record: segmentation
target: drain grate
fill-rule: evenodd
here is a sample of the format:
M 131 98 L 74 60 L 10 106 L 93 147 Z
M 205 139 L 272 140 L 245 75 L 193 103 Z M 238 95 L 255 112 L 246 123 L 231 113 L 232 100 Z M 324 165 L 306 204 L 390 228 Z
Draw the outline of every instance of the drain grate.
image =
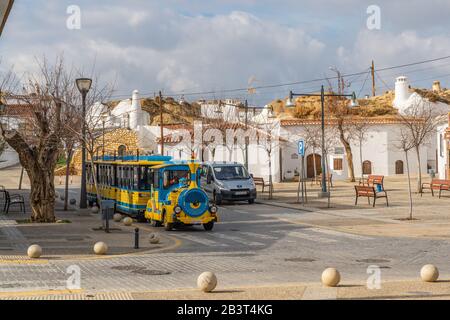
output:
M 286 258 L 285 261 L 288 262 L 313 262 L 317 260 L 310 258 L 305 258 L 297 257 L 295 258 Z
M 143 275 L 167 275 L 171 274 L 171 273 L 167 271 L 155 270 L 141 269 L 136 270 L 132 271 L 132 273 Z
M 389 263 L 390 261 L 391 260 L 384 259 L 368 258 L 370 259 L 366 259 L 356 260 L 356 262 L 365 263 L 371 263 L 369 264 L 373 263 L 375 264 L 378 263 Z
M 151 270 L 147 269 L 144 267 L 133 265 L 125 265 L 123 266 L 117 266 L 111 267 L 111 269 L 119 271 L 129 271 L 132 273 L 143 275 L 166 275 L 171 274 L 171 273 L 167 271 L 157 270 Z
M 143 267 L 132 265 L 126 265 L 124 266 L 117 266 L 111 267 L 111 269 L 119 271 L 134 271 L 138 270 L 145 269 L 145 267 Z

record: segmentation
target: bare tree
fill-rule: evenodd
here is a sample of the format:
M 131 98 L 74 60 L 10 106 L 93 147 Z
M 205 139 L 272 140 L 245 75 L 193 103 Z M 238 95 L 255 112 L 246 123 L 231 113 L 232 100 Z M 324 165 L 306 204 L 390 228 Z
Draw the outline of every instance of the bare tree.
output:
M 18 128 L 1 128 L 1 133 L 10 146 L 18 153 L 21 164 L 27 172 L 30 179 L 31 186 L 30 201 L 32 213 L 31 220 L 35 222 L 55 222 L 55 197 L 54 172 L 61 146 L 61 135 L 65 113 L 71 105 L 66 102 L 74 89 L 74 80 L 72 71 L 67 69 L 61 56 L 54 64 L 49 64 L 45 58 L 37 62 L 39 69 L 37 74 L 28 76 L 26 83 L 20 84 L 11 71 L 3 77 L 1 92 L 8 92 L 7 97 L 16 99 L 27 111 L 21 118 L 22 125 Z M 20 95 L 16 94 L 19 84 L 22 89 Z
M 413 204 L 412 191 L 410 175 L 410 166 L 409 159 L 408 155 L 411 150 L 415 148 L 415 140 L 411 136 L 409 130 L 404 128 L 401 128 L 399 136 L 398 141 L 395 146 L 397 148 L 403 151 L 405 155 L 407 171 L 408 186 L 409 198 L 409 220 L 413 220 Z
M 341 143 L 345 148 L 348 170 L 349 178 L 351 182 L 355 182 L 353 155 L 351 145 L 352 126 L 355 124 L 352 118 L 352 113 L 348 105 L 348 99 L 341 97 L 328 97 L 327 102 L 331 115 L 337 122 L 337 127 L 339 134 L 339 138 Z M 330 81 L 328 81 L 329 85 L 329 91 L 340 95 L 345 94 L 345 91 L 348 86 L 339 70 L 333 69 L 337 75 L 337 88 L 335 91 Z
M 261 113 L 257 126 L 258 130 L 257 134 L 258 136 L 258 145 L 265 151 L 268 158 L 269 174 L 269 199 L 273 199 L 273 186 L 272 163 L 272 157 L 274 153 L 280 145 L 280 137 L 279 135 L 280 123 L 278 120 L 274 119 L 273 112 L 267 109 L 268 112 Z
M 361 172 L 361 180 L 363 180 L 363 146 L 364 143 L 367 139 L 368 134 L 370 127 L 368 122 L 367 119 L 363 118 L 361 119 L 355 119 L 355 121 L 353 124 L 352 128 L 353 134 L 351 135 L 351 139 L 357 143 L 358 143 L 359 147 L 360 166 Z
M 421 147 L 428 142 L 436 131 L 437 127 L 442 120 L 444 114 L 440 113 L 438 109 L 430 101 L 417 97 L 412 103 L 411 105 L 398 115 L 399 119 L 400 119 L 403 132 L 403 135 L 409 139 L 409 143 L 412 144 L 416 154 L 418 167 L 417 186 L 417 192 L 422 193 L 422 174 L 420 152 Z

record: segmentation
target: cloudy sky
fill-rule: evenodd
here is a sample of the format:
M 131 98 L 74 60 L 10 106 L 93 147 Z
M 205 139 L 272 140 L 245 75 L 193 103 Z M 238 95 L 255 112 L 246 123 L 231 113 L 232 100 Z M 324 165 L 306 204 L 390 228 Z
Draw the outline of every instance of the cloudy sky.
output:
M 296 82 L 334 76 L 329 67 L 335 66 L 344 73 L 366 72 L 373 58 L 377 69 L 450 55 L 450 0 L 400 0 L 396 1 L 374 0 L 369 1 L 353 0 L 131 0 L 124 1 L 112 0 L 83 1 L 79 0 L 16 0 L 0 43 L 1 66 L 14 65 L 18 74 L 35 69 L 35 58 L 45 56 L 51 58 L 63 52 L 67 62 L 88 75 L 95 65 L 95 72 L 105 81 L 116 81 L 116 97 L 128 97 L 134 88 L 149 95 L 159 90 L 172 95 L 185 93 L 187 99 L 236 97 L 247 98 L 254 104 L 263 105 L 276 97 L 285 97 L 290 89 L 300 92 L 316 91 L 324 81 L 263 89 L 250 96 L 245 91 L 227 92 L 228 89 L 258 86 Z M 443 86 L 450 86 L 450 59 L 377 73 L 377 91 L 382 92 L 393 88 L 394 78 L 402 74 L 408 75 L 414 87 L 430 87 L 433 79 L 440 80 Z M 371 83 L 365 74 L 346 78 L 353 84 L 350 89 L 362 96 L 369 92 Z M 372 30 L 367 27 L 367 6 L 376 4 L 381 10 L 381 28 Z M 72 17 L 66 10 L 73 4 L 81 9 L 81 29 L 67 29 L 67 20 Z M 198 95 L 188 95 L 197 92 L 206 92 Z

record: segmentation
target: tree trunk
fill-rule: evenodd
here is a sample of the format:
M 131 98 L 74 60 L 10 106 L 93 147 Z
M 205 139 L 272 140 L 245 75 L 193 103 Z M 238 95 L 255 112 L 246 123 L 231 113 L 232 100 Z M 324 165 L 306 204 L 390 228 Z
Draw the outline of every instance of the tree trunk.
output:
M 339 123 L 338 127 L 340 135 L 340 140 L 341 142 L 344 146 L 346 153 L 346 157 L 348 166 L 348 170 L 349 178 L 351 182 L 355 182 L 356 181 L 354 171 L 353 156 L 351 146 L 350 144 L 345 137 L 344 132 L 344 130 L 341 123 L 340 125 Z
M 269 153 L 269 199 L 271 200 L 273 197 L 273 190 L 272 173 L 272 166 L 271 157 Z
M 415 148 L 417 159 L 418 169 L 417 186 L 417 191 L 418 193 L 422 193 L 422 174 L 421 167 L 420 150 L 420 146 L 416 146 Z
M 30 197 L 30 203 L 32 212 L 31 219 L 33 222 L 44 223 L 52 223 L 56 221 L 54 212 L 55 206 L 55 197 L 54 174 L 54 168 L 50 168 L 43 170 L 36 165 L 31 168 L 26 169 L 30 179 L 31 188 Z
M 359 144 L 360 150 L 360 157 L 361 173 L 361 180 L 362 182 L 364 178 L 363 173 L 363 158 L 362 145 L 362 141 L 361 139 Z
M 409 219 L 412 220 L 413 218 L 413 206 L 412 191 L 410 177 L 409 161 L 408 156 L 408 152 L 406 151 L 405 153 L 407 169 L 408 186 L 409 194 L 409 202 L 410 206 Z
M 70 165 L 72 157 L 72 150 L 68 150 L 67 154 L 66 165 L 65 185 L 65 192 L 64 207 L 64 211 L 66 211 L 68 210 L 68 206 L 69 188 L 69 183 L 70 169 Z

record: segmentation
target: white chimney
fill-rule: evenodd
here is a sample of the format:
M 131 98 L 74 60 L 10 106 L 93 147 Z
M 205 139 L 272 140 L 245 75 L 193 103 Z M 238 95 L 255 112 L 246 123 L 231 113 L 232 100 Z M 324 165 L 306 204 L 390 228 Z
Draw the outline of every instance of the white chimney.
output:
M 401 105 L 407 101 L 410 96 L 408 78 L 404 76 L 401 76 L 396 78 L 395 87 L 395 93 L 394 106 L 398 108 L 402 106 Z
M 132 98 L 130 111 L 129 118 L 129 123 L 130 129 L 135 130 L 140 124 L 141 126 L 141 116 L 140 97 L 139 92 L 138 90 L 134 90 L 132 94 Z
M 432 91 L 435 92 L 440 92 L 441 90 L 441 88 L 440 81 L 434 81 L 432 87 Z

